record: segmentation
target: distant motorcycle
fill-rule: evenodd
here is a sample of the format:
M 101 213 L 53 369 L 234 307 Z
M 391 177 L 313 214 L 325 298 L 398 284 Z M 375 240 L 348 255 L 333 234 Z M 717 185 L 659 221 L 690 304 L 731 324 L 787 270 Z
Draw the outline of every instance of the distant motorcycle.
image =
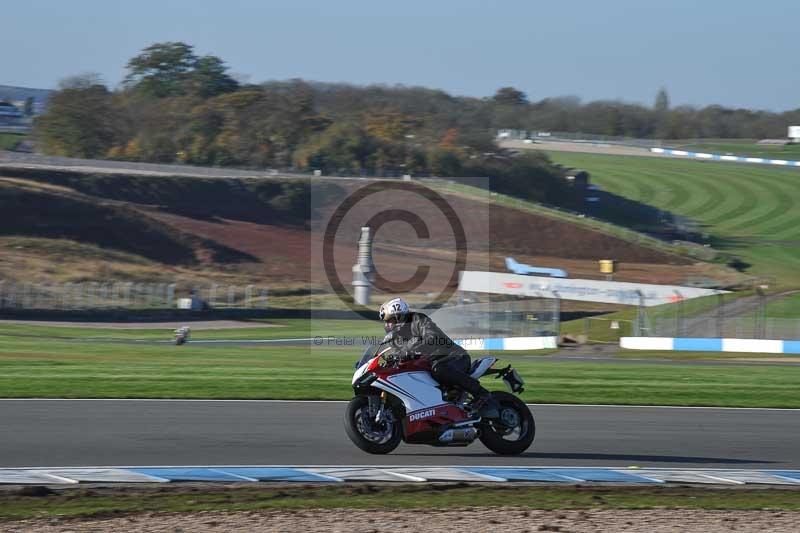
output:
M 504 455 L 520 454 L 529 448 L 535 438 L 535 425 L 533 416 L 526 404 L 513 394 L 501 391 L 492 391 L 492 400 L 476 413 L 470 411 L 467 393 L 459 389 L 441 386 L 430 374 L 431 363 L 421 358 L 401 361 L 394 346 L 388 340 L 378 345 L 369 346 L 357 364 L 352 380 L 355 396 L 348 404 L 344 419 L 346 433 L 353 443 L 361 449 L 371 454 L 388 454 L 402 442 L 438 446 L 466 446 L 478 439 L 493 452 Z M 502 379 L 512 393 L 522 393 L 524 381 L 510 365 L 500 369 L 492 369 L 498 360 L 494 357 L 484 357 L 474 361 L 470 371 L 471 376 L 476 379 L 489 375 Z
M 182 345 L 188 341 L 190 336 L 190 327 L 181 327 L 174 330 L 174 339 L 176 345 Z

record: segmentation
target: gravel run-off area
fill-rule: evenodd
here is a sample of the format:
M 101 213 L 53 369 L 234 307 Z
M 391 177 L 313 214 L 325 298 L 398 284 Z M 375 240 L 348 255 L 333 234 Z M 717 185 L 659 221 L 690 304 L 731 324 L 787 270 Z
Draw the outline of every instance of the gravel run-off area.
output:
M 425 510 L 342 510 L 319 509 L 233 512 L 148 513 L 106 518 L 72 519 L 49 518 L 7 522 L 0 522 L 0 530 L 7 532 L 65 532 L 112 531 L 116 533 L 131 532 L 224 532 L 345 532 L 350 533 L 414 531 L 502 531 L 506 533 L 530 531 L 591 532 L 644 532 L 651 533 L 685 531 L 711 532 L 796 532 L 800 523 L 800 511 L 760 510 L 733 511 L 691 510 L 538 510 L 514 508 Z

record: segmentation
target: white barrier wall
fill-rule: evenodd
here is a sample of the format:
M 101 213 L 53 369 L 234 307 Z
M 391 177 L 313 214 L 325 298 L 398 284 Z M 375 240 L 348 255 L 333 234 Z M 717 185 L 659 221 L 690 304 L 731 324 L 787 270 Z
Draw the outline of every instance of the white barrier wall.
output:
M 766 164 L 780 166 L 787 166 L 800 167 L 800 161 L 785 160 L 753 157 L 726 155 L 678 150 L 661 148 L 651 148 L 649 152 L 671 156 L 685 157 L 704 160 L 713 160 L 731 162 Z
M 620 348 L 639 350 L 692 351 L 755 353 L 800 354 L 800 341 L 769 340 L 765 339 L 699 338 L 635 337 L 621 337 L 620 342 Z
M 557 338 L 554 336 L 543 336 L 539 337 L 521 337 L 499 338 L 478 338 L 454 339 L 454 342 L 469 351 L 493 350 L 502 351 L 527 350 L 552 349 L 557 348 Z

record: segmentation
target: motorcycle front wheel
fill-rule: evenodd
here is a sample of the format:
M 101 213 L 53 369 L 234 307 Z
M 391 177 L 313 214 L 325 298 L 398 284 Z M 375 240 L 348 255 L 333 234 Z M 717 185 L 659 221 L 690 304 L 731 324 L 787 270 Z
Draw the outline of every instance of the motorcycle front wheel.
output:
M 481 422 L 479 438 L 482 443 L 493 452 L 502 455 L 519 455 L 529 448 L 535 438 L 535 424 L 533 416 L 527 405 L 515 395 L 500 391 L 494 391 L 491 396 L 498 405 L 499 417 L 495 419 L 485 419 Z
M 345 431 L 352 442 L 363 451 L 373 454 L 387 454 L 394 450 L 400 443 L 402 439 L 402 433 L 399 423 L 390 412 L 384 422 L 376 423 L 369 412 L 369 399 L 364 396 L 358 396 L 349 401 L 344 417 Z

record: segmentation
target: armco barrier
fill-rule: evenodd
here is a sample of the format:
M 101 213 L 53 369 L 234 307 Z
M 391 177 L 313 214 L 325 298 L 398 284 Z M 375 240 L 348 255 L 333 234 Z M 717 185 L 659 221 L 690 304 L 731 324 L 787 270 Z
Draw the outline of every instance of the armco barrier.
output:
M 792 341 L 757 339 L 711 338 L 680 338 L 658 337 L 621 337 L 620 342 L 620 348 L 639 350 L 692 351 L 759 353 L 792 354 L 800 354 L 800 341 Z
M 478 338 L 454 339 L 455 343 L 468 350 L 488 350 L 503 351 L 526 350 L 551 349 L 557 348 L 557 338 L 554 336 L 541 336 L 537 337 L 520 337 L 498 338 Z
M 715 154 L 709 153 L 687 151 L 661 148 L 651 148 L 649 152 L 660 154 L 679 157 L 684 157 L 705 160 L 711 160 L 729 162 L 750 163 L 800 167 L 800 161 L 785 160 L 754 157 Z

